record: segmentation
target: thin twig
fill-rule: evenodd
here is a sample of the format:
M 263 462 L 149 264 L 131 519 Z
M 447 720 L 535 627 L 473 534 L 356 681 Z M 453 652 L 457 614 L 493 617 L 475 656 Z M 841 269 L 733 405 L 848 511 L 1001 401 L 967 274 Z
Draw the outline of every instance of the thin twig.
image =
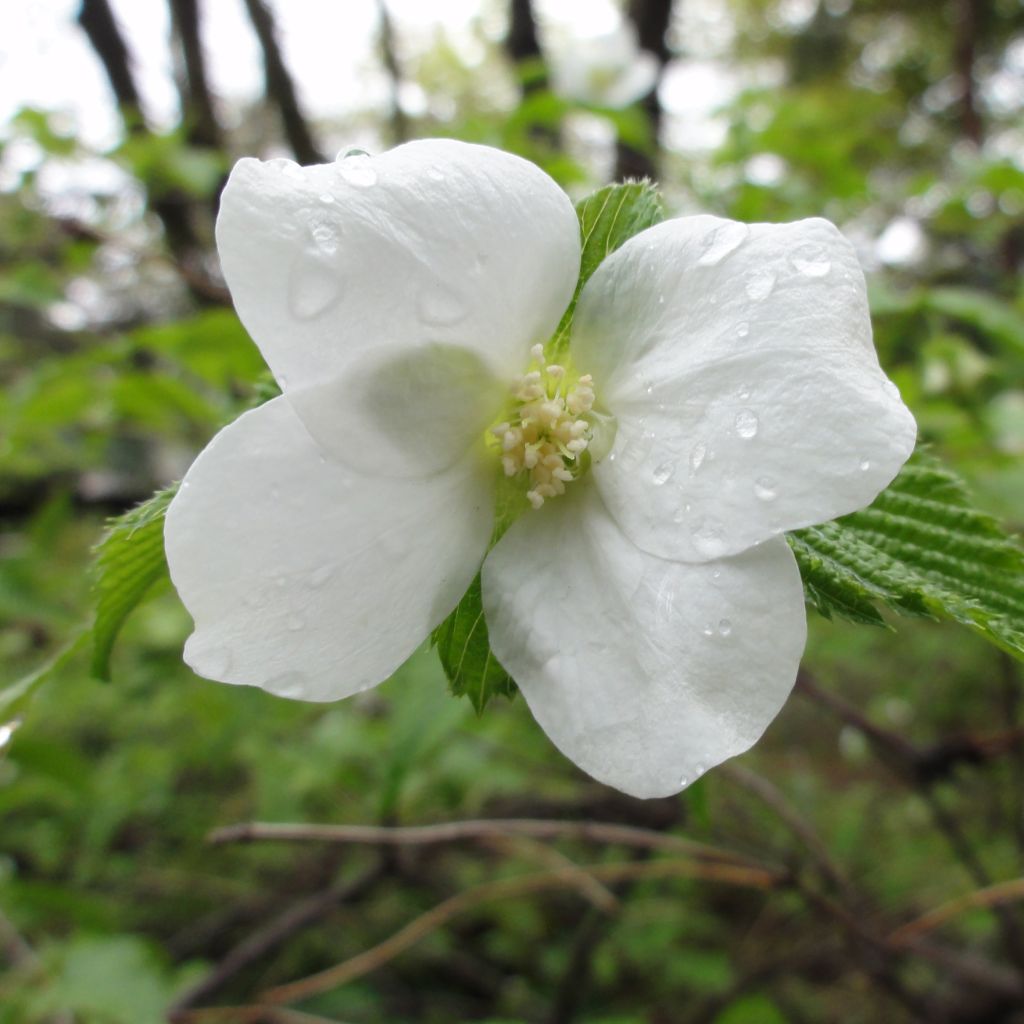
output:
M 243 823 L 216 829 L 206 839 L 213 844 L 237 842 L 270 841 L 412 846 L 489 838 L 498 835 L 523 835 L 538 839 L 579 839 L 672 853 L 679 853 L 706 860 L 761 867 L 741 854 L 641 827 L 602 822 L 541 819 L 477 819 L 418 826 L 395 827 L 350 825 Z
M 719 767 L 719 774 L 752 793 L 768 806 L 799 840 L 826 879 L 849 896 L 852 890 L 849 882 L 842 870 L 831 857 L 826 846 L 809 821 L 800 814 L 779 789 L 766 779 L 732 762 Z
M 331 990 L 376 970 L 458 915 L 493 901 L 576 885 L 574 872 L 562 870 L 503 879 L 462 891 L 419 916 L 381 943 L 333 967 L 295 982 L 271 988 L 262 994 L 261 1001 L 270 1005 L 294 1002 Z M 696 878 L 744 887 L 772 889 L 782 881 L 782 877 L 773 870 L 728 864 L 713 864 L 696 861 L 660 860 L 660 861 L 589 865 L 579 869 L 603 881 L 619 881 L 637 878 Z
M 1024 877 L 995 884 L 972 892 L 945 903 L 924 914 L 893 931 L 889 936 L 889 941 L 898 944 L 905 943 L 937 928 L 957 916 L 972 909 L 987 908 L 1014 901 L 1024 900 Z

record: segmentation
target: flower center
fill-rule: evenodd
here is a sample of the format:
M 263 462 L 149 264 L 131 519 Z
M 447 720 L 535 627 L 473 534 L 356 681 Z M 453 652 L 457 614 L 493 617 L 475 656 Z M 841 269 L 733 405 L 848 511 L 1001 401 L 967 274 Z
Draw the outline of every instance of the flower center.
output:
M 512 405 L 508 418 L 489 429 L 489 439 L 494 446 L 500 446 L 502 466 L 507 477 L 528 474 L 527 498 L 534 509 L 540 509 L 545 500 L 563 494 L 567 483 L 579 476 L 584 467 L 580 459 L 593 439 L 592 412 L 595 397 L 592 378 L 589 374 L 573 379 L 563 365 L 545 363 L 543 345 L 532 346 L 530 368 L 513 384 Z

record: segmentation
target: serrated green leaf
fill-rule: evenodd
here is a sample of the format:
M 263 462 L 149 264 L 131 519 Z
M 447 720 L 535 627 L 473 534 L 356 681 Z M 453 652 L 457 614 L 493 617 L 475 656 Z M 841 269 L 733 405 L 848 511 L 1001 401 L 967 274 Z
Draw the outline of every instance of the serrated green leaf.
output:
M 563 355 L 568 349 L 572 319 L 579 296 L 586 282 L 604 259 L 635 235 L 663 220 L 664 212 L 659 193 L 649 181 L 608 185 L 579 202 L 575 208 L 580 221 L 582 246 L 580 274 L 573 298 L 549 344 L 549 353 L 552 358 Z
M 883 624 L 878 603 L 902 613 L 952 619 L 974 629 L 1006 651 L 1024 659 L 1024 551 L 1004 533 L 995 519 L 973 508 L 963 482 L 931 456 L 918 453 L 870 507 L 836 521 L 794 532 L 787 537 L 799 564 L 808 601 L 828 619 L 835 615 L 860 623 Z
M 110 656 L 115 639 L 128 615 L 135 609 L 152 585 L 167 572 L 163 540 L 163 527 L 166 511 L 177 489 L 175 485 L 157 493 L 153 497 L 110 523 L 107 533 L 97 548 L 95 564 L 96 584 L 96 613 L 93 628 L 93 650 L 91 667 L 93 674 L 104 680 L 110 679 Z
M 481 578 L 479 572 L 464 596 L 449 617 L 433 632 L 432 641 L 436 647 L 453 695 L 468 697 L 478 713 L 482 712 L 489 700 L 496 696 L 513 697 L 516 692 L 515 683 L 494 656 L 490 649 L 487 627 L 482 604 Z

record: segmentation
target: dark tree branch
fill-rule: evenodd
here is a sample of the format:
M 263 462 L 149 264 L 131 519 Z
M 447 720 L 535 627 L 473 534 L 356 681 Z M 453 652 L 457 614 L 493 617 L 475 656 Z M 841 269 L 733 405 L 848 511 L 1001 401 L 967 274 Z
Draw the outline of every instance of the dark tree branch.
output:
M 277 40 L 276 27 L 273 14 L 263 0 L 245 0 L 245 5 L 263 53 L 267 99 L 278 108 L 286 138 L 297 160 L 303 164 L 313 164 L 322 162 L 326 159 L 315 142 L 307 121 L 301 110 L 293 80 L 284 60 Z
M 385 0 L 377 0 L 379 19 L 379 45 L 382 62 L 388 74 L 391 87 L 391 101 L 390 122 L 392 142 L 398 144 L 407 140 L 409 136 L 408 123 L 400 102 L 400 90 L 402 79 L 402 73 L 396 52 L 394 23 L 388 11 Z
M 181 97 L 182 115 L 186 131 L 186 137 L 191 144 L 211 148 L 219 148 L 222 144 L 222 136 L 206 74 L 206 64 L 201 41 L 199 0 L 169 0 L 174 31 L 181 47 L 185 75 Z
M 659 64 L 659 74 L 652 89 L 641 99 L 641 106 L 648 120 L 652 140 L 657 149 L 662 116 L 657 86 L 664 68 L 671 58 L 667 37 L 672 14 L 672 0 L 631 0 L 628 10 L 630 19 L 636 29 L 640 48 L 654 54 Z M 633 178 L 655 178 L 657 174 L 656 162 L 649 153 L 640 151 L 620 141 L 617 147 L 616 179 L 621 180 Z
M 983 125 L 977 105 L 976 84 L 974 71 L 981 7 L 984 0 L 954 0 L 954 46 L 953 59 L 955 72 L 959 80 L 961 92 L 960 103 L 960 126 L 962 135 L 979 146 L 983 139 Z
M 107 0 L 83 0 L 78 15 L 78 21 L 103 66 L 127 129 L 131 132 L 145 130 L 140 99 L 131 68 L 131 62 L 128 50 Z

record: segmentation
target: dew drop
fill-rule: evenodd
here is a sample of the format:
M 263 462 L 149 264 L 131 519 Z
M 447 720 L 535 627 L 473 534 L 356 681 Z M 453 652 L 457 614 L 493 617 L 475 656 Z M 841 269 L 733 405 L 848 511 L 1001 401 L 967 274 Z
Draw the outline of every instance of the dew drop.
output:
M 673 515 L 673 522 L 676 524 L 681 524 L 685 519 L 687 512 L 683 506 L 676 509 Z
M 718 624 L 718 634 L 723 637 L 727 637 L 732 634 L 733 627 L 731 621 L 726 618 L 722 618 Z
M 774 480 L 768 477 L 760 477 L 755 481 L 754 488 L 755 497 L 764 502 L 769 502 L 775 500 L 777 493 L 776 484 Z
M 747 236 L 749 230 L 747 225 L 737 222 L 725 222 L 708 233 L 703 242 L 701 252 L 697 260 L 698 265 L 711 266 L 718 264 L 738 248 Z
M 790 254 L 790 261 L 796 270 L 806 276 L 816 278 L 827 276 L 831 269 L 831 262 L 824 247 L 812 243 L 799 247 Z
M 375 185 L 377 181 L 377 174 L 371 163 L 371 159 L 365 152 L 354 152 L 353 154 L 343 157 L 338 166 L 341 177 L 348 183 L 356 187 L 365 188 Z
M 750 331 L 749 323 L 743 322 L 737 326 L 736 331 L 737 336 L 741 338 L 745 338 L 749 335 Z
M 289 671 L 272 678 L 263 684 L 262 688 L 281 697 L 292 699 L 302 699 L 306 691 L 304 675 L 297 671 Z
M 443 172 L 438 168 L 433 166 L 428 169 L 427 174 L 432 181 L 439 182 L 444 180 L 445 176 Z
M 664 295 L 659 295 L 658 299 L 658 303 L 659 305 L 663 305 L 665 301 L 665 299 Z
M 288 297 L 289 308 L 296 318 L 308 320 L 317 317 L 335 304 L 340 297 L 342 289 L 339 275 L 321 259 L 310 254 L 301 256 L 292 267 Z M 285 382 L 281 379 L 282 388 Z
M 870 470 L 871 464 L 869 460 L 865 459 L 859 463 L 859 469 L 863 472 Z
M 689 781 L 688 776 L 684 774 L 680 777 L 679 782 L 679 786 L 682 788 L 687 786 Z
M 276 158 L 267 161 L 267 166 L 287 176 L 295 178 L 302 176 L 302 168 L 295 162 L 289 159 L 283 158 Z
M 704 462 L 707 455 L 707 446 L 705 442 L 699 441 L 693 447 L 690 454 L 689 464 L 691 474 L 696 474 Z
M 337 252 L 338 244 L 338 230 L 336 226 L 328 221 L 318 220 L 311 224 L 311 235 L 317 249 L 322 253 L 329 256 Z
M 318 589 L 325 585 L 332 576 L 334 572 L 334 567 L 329 565 L 323 565 L 315 570 L 310 576 L 308 582 L 310 588 Z
M 714 628 L 709 624 L 703 628 L 702 632 L 705 637 L 712 637 L 714 634 Z
M 736 432 L 741 438 L 750 440 L 755 437 L 758 431 L 759 425 L 758 417 L 750 410 L 745 409 L 737 413 L 734 422 Z
M 695 766 L 695 773 L 698 778 L 704 775 L 707 770 L 706 766 L 703 763 L 699 762 Z
M 320 202 L 326 204 L 332 204 L 336 201 L 333 195 L 329 193 L 322 193 L 319 197 Z
M 449 290 L 438 287 L 429 287 L 420 293 L 418 305 L 419 313 L 423 320 L 430 324 L 438 326 L 446 326 L 454 324 L 464 319 L 468 312 L 467 307 L 462 299 Z
M 774 273 L 765 269 L 753 272 L 747 279 L 745 289 L 749 298 L 754 301 L 760 301 L 768 297 L 774 288 L 776 277 Z
M 335 158 L 336 163 L 352 157 L 360 156 L 364 156 L 368 157 L 370 155 L 367 151 L 357 147 L 349 147 L 338 151 Z
M 662 486 L 670 479 L 675 471 L 675 465 L 669 462 L 665 462 L 655 468 L 652 475 L 652 481 L 655 486 Z
M 726 551 L 726 545 L 722 529 L 716 522 L 709 520 L 702 520 L 693 528 L 692 538 L 695 549 L 703 556 L 711 558 L 721 556 Z
M 715 569 L 712 573 L 712 579 L 719 579 L 721 575 L 721 570 Z

